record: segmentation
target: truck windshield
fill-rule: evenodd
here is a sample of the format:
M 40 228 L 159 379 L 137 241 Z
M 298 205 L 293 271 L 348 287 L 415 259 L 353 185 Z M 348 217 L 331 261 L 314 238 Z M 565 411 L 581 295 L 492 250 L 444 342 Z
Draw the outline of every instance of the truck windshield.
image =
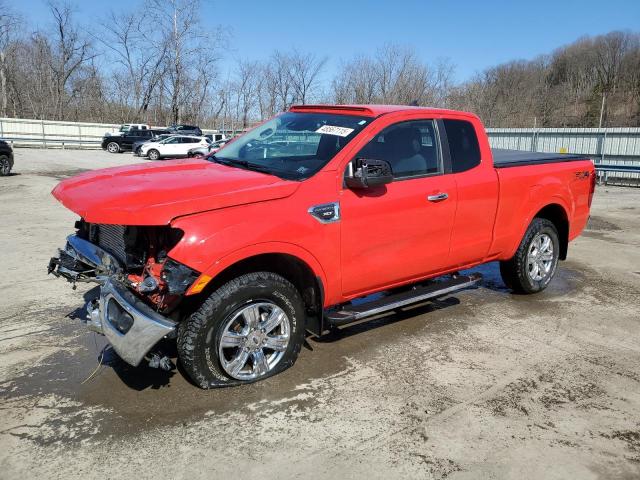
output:
M 336 114 L 287 112 L 257 127 L 225 146 L 209 158 L 213 161 L 272 174 L 284 178 L 296 180 L 303 180 L 315 174 L 325 165 L 373 119 L 367 117 Z

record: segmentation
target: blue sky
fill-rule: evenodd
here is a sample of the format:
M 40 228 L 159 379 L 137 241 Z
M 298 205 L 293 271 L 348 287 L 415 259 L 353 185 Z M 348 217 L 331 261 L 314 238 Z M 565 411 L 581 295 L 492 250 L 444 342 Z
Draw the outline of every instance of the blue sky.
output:
M 202 9 L 203 20 L 210 25 L 220 25 L 230 33 L 230 48 L 223 66 L 233 65 L 234 58 L 263 59 L 275 48 L 286 50 L 294 47 L 330 58 L 324 75 L 329 78 L 340 65 L 340 60 L 349 58 L 358 53 L 369 53 L 385 43 L 395 43 L 414 47 L 421 59 L 429 62 L 441 57 L 448 58 L 456 65 L 456 80 L 464 80 L 487 67 L 514 59 L 530 59 L 539 54 L 546 53 L 583 35 L 595 35 L 617 29 L 640 30 L 640 0 L 525 1 L 459 0 L 455 1 L 381 0 L 310 0 L 235 1 L 205 0 Z M 77 19 L 87 29 L 110 10 L 127 10 L 139 0 L 71 0 L 77 7 Z M 33 24 L 45 25 L 49 18 L 44 0 L 7 0 Z

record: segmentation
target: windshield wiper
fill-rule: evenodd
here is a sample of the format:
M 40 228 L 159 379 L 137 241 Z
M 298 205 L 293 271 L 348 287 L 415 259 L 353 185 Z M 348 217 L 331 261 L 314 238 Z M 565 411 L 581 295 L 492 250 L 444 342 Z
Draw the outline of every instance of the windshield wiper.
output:
M 276 175 L 271 169 L 266 166 L 244 160 L 234 159 L 227 159 L 219 158 L 214 155 L 209 155 L 208 158 L 218 163 L 229 166 L 233 166 L 240 167 L 245 169 L 273 175 Z

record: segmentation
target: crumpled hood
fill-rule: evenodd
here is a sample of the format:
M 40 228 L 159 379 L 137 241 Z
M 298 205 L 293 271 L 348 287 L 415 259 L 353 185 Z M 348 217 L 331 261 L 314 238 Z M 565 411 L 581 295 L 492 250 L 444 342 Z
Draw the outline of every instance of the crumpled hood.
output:
M 102 223 L 126 225 L 163 225 L 180 216 L 227 207 L 287 197 L 295 192 L 300 184 L 296 182 L 284 180 L 277 177 L 239 168 L 229 167 L 204 160 L 192 159 L 170 161 L 104 169 L 84 173 L 63 181 L 55 187 L 52 193 L 61 203 L 90 223 Z

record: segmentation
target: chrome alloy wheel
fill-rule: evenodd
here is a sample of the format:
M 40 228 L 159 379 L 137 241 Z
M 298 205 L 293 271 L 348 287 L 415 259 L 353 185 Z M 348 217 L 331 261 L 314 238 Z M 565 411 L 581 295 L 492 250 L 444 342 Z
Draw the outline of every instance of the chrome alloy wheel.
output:
M 218 348 L 218 353 L 222 368 L 231 377 L 238 380 L 252 380 L 263 376 L 275 368 L 284 355 L 290 340 L 290 324 L 287 316 L 281 308 L 270 302 L 257 302 L 243 306 L 230 315 L 228 320 L 224 325 Z
M 554 261 L 554 249 L 553 242 L 550 236 L 544 233 L 539 233 L 533 239 L 529 247 L 527 257 L 527 272 L 531 280 L 538 282 L 547 277 L 552 272 Z
M 117 143 L 113 142 L 112 142 L 107 145 L 107 149 L 109 153 L 118 153 L 120 149 L 119 145 Z

